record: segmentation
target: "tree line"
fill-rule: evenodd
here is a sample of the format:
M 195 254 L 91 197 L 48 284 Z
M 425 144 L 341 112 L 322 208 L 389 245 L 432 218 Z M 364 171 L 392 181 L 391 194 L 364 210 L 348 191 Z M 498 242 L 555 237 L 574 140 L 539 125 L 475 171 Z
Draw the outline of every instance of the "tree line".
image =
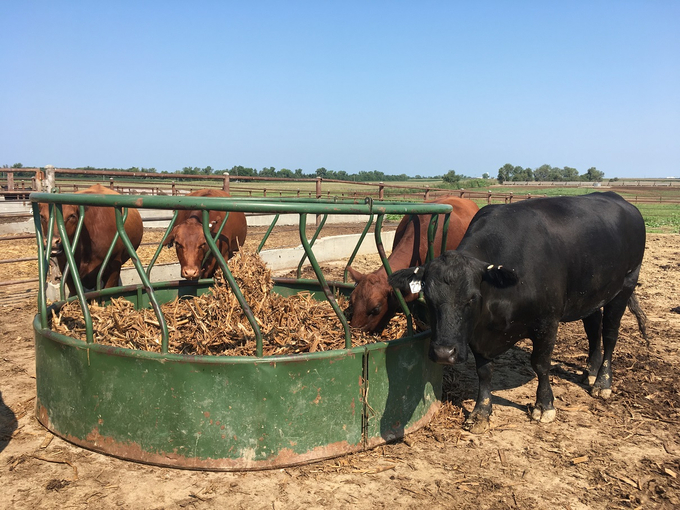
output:
M 604 172 L 598 170 L 594 167 L 589 168 L 585 173 L 580 175 L 577 169 L 567 166 L 560 168 L 545 164 L 533 170 L 530 168 L 523 168 L 520 166 L 514 166 L 508 163 L 501 167 L 498 171 L 497 179 L 500 184 L 506 181 L 576 181 L 601 182 L 604 177 Z
M 89 166 L 76 168 L 80 170 L 89 170 L 137 173 L 152 173 L 177 175 L 179 179 L 183 175 L 222 175 L 227 171 L 234 180 L 240 177 L 259 177 L 299 179 L 314 179 L 318 178 L 360 182 L 380 182 L 418 180 L 424 178 L 420 175 L 410 176 L 403 174 L 394 175 L 375 170 L 352 173 L 330 170 L 322 167 L 311 173 L 306 173 L 300 168 L 293 170 L 285 168 L 265 167 L 260 170 L 254 168 L 237 165 L 230 168 L 214 169 L 210 166 L 202 167 L 184 167 L 173 172 L 163 171 L 158 173 L 156 168 L 135 167 L 123 168 L 97 168 Z M 577 169 L 569 167 L 560 168 L 545 164 L 534 170 L 507 163 L 498 170 L 497 179 L 500 184 L 506 181 L 581 181 L 598 182 L 603 180 L 605 174 L 594 167 L 589 168 L 584 174 L 580 175 Z M 484 173 L 481 179 L 459 174 L 454 170 L 450 170 L 445 174 L 427 178 L 442 179 L 444 187 L 475 187 L 491 185 L 489 173 Z M 32 172 L 20 172 L 24 167 L 20 162 L 11 166 L 3 165 L 2 169 L 11 169 L 15 171 L 15 177 L 32 177 Z

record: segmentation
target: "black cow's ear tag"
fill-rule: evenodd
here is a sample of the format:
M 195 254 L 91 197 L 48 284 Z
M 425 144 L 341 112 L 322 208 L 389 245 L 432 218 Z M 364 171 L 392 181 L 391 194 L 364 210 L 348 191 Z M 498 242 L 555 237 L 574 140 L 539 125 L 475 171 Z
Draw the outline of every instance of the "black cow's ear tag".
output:
M 422 280 L 418 278 L 416 280 L 416 276 L 420 269 L 420 267 L 416 267 L 413 272 L 414 278 L 409 282 L 409 286 L 411 293 L 416 294 L 418 294 L 422 289 Z

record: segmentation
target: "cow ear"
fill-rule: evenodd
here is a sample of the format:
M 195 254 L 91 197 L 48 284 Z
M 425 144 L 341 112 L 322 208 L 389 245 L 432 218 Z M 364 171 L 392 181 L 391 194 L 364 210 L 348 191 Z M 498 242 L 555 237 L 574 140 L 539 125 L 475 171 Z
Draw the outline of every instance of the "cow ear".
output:
M 347 267 L 348 272 L 352 279 L 357 283 L 359 283 L 364 279 L 365 275 L 349 266 L 350 267 Z
M 518 283 L 519 279 L 514 270 L 508 269 L 501 265 L 496 266 L 494 265 L 488 265 L 484 271 L 482 278 L 483 280 L 497 288 L 505 288 L 513 286 Z
M 394 288 L 399 290 L 404 294 L 411 294 L 409 293 L 417 294 L 421 289 L 424 270 L 424 266 L 419 266 L 414 268 L 409 268 L 394 272 L 393 274 L 388 277 L 388 283 Z

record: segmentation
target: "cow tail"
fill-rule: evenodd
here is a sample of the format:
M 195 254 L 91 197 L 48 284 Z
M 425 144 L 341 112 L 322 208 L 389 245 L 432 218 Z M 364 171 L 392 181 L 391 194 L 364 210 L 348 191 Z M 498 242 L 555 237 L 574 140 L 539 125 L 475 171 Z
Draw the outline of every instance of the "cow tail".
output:
M 635 315 L 638 325 L 640 331 L 647 344 L 647 348 L 651 345 L 647 334 L 646 321 L 647 323 L 647 317 L 645 313 L 642 309 L 634 291 L 627 303 L 629 310 Z

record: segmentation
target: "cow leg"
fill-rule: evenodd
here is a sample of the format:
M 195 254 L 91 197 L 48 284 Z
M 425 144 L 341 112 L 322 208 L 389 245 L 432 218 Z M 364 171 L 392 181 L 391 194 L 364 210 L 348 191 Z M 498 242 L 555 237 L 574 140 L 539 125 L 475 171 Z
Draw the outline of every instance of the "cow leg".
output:
M 589 352 L 586 369 L 588 371 L 584 375 L 584 382 L 587 381 L 588 385 L 592 387 L 595 382 L 598 372 L 602 364 L 602 313 L 599 308 L 596 312 L 582 319 L 584 327 L 589 343 Z
M 599 396 L 603 399 L 608 399 L 612 392 L 611 388 L 612 372 L 611 366 L 613 351 L 617 342 L 621 319 L 626 308 L 628 300 L 632 292 L 632 288 L 629 292 L 625 289 L 605 306 L 603 315 L 602 332 L 604 351 L 602 364 L 598 371 L 596 380 L 592 388 L 591 393 L 595 397 Z
M 531 415 L 532 419 L 544 423 L 549 423 L 555 420 L 556 414 L 554 407 L 554 398 L 549 379 L 549 373 L 551 366 L 551 358 L 557 335 L 558 323 L 546 325 L 531 338 L 533 345 L 531 360 L 532 367 L 537 375 L 538 379 L 538 386 L 536 396 L 536 402 Z
M 479 384 L 477 400 L 473 410 L 465 422 L 463 428 L 475 434 L 480 434 L 486 431 L 489 427 L 489 417 L 492 411 L 491 396 L 491 380 L 493 369 L 492 360 L 486 358 L 476 353 L 473 353 L 475 357 L 477 375 Z
M 118 286 L 120 281 L 120 274 L 122 266 L 121 262 L 115 260 L 110 262 L 107 268 L 102 275 L 103 284 L 102 288 L 109 288 Z

